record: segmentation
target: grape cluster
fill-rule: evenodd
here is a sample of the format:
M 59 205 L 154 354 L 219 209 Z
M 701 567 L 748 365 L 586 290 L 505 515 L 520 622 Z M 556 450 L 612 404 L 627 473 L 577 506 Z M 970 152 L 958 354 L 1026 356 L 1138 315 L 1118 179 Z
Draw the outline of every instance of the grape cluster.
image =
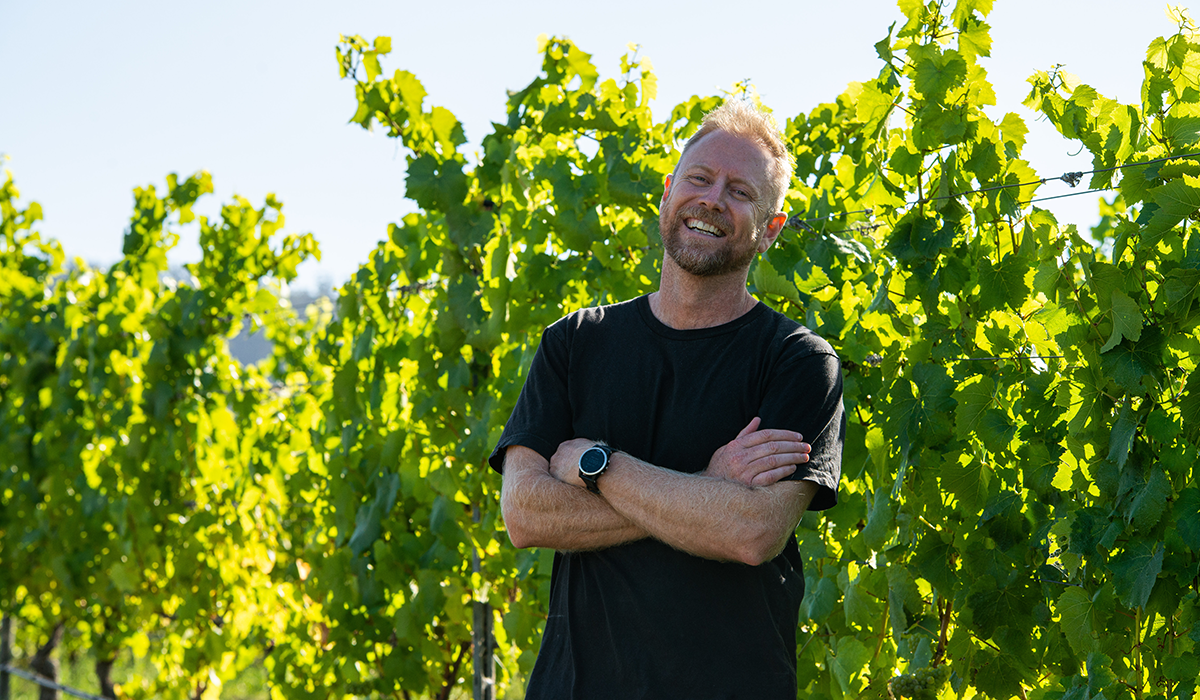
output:
M 940 689 L 949 677 L 950 669 L 948 665 L 943 665 L 935 668 L 922 668 L 910 674 L 900 675 L 892 678 L 889 683 L 890 693 L 893 699 L 908 698 L 915 700 L 935 700 Z

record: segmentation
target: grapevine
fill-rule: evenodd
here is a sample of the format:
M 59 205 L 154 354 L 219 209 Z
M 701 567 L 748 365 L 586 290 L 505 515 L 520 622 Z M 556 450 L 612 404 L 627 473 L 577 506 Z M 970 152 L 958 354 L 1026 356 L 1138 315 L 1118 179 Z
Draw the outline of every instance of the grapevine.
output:
M 64 251 L 37 233 L 42 213 L 6 176 L 0 198 L 0 608 L 16 619 L 21 657 L 90 651 L 103 663 L 127 654 L 150 658 L 156 673 L 111 680 L 129 697 L 207 697 L 253 663 L 266 667 L 273 696 L 292 698 L 354 694 L 444 697 L 494 659 L 497 691 L 521 688 L 540 646 L 550 578 L 550 553 L 512 549 L 497 507 L 499 479 L 484 462 L 516 400 L 543 327 L 577 308 L 626 299 L 654 290 L 662 254 L 656 207 L 662 183 L 703 114 L 724 99 L 759 99 L 750 86 L 685 101 L 655 122 L 656 77 L 645 60 L 625 55 L 611 80 L 570 40 L 545 39 L 540 73 L 512 93 L 472 159 L 462 127 L 447 106 L 431 105 L 417 75 L 388 69 L 391 39 L 350 36 L 336 48 L 353 125 L 395 138 L 407 165 L 406 194 L 419 208 L 392 224 L 359 270 L 304 320 L 281 301 L 299 263 L 318 252 L 312 236 L 288 234 L 281 201 L 232 199 L 209 221 L 191 210 L 213 187 L 206 172 L 138 189 L 121 260 L 107 270 L 67 263 Z M 1200 93 L 1194 90 L 1200 47 L 1183 13 L 1176 33 L 1150 44 L 1140 100 L 1123 105 L 1061 70 L 1035 72 L 1026 104 L 1092 155 L 1089 189 L 1104 189 L 1101 223 L 1089 233 L 1056 218 L 1032 200 L 1062 194 L 1022 156 L 1028 129 L 1019 114 L 993 115 L 988 1 L 964 0 L 954 4 L 901 2 L 905 19 L 875 46 L 881 69 L 828 102 L 780 121 L 797 165 L 787 204 L 793 225 L 751 271 L 751 291 L 830 340 L 843 360 L 847 422 L 839 506 L 799 523 L 806 592 L 800 612 L 797 673 L 800 696 L 861 697 L 873 679 L 935 659 L 940 665 L 891 679 L 892 697 L 934 697 L 954 665 L 956 693 L 1011 699 L 1029 689 L 1187 698 L 1200 674 L 1200 474 L 1200 157 Z M 245 367 L 229 354 L 227 340 L 244 327 L 263 331 L 276 348 L 267 361 Z M 167 258 L 183 227 L 198 227 L 204 258 L 173 280 Z M 474 648 L 478 620 L 491 621 L 494 647 Z

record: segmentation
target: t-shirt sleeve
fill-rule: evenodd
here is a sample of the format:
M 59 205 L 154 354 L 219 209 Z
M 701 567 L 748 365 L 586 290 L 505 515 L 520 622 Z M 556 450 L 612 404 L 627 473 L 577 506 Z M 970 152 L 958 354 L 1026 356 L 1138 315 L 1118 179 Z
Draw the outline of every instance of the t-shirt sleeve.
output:
M 761 427 L 793 430 L 799 432 L 812 449 L 809 461 L 801 465 L 786 479 L 813 481 L 820 487 L 808 509 L 818 511 L 836 505 L 841 471 L 841 460 L 846 426 L 843 402 L 843 388 L 840 362 L 836 356 L 828 353 L 815 353 L 784 362 L 770 384 L 760 409 Z
M 562 334 L 562 322 L 549 327 L 543 332 L 541 342 L 534 356 L 526 380 L 513 411 L 494 450 L 489 458 L 489 465 L 496 471 L 502 473 L 505 451 L 510 445 L 521 445 L 534 450 L 549 460 L 562 442 L 571 438 L 573 421 L 568 395 L 567 381 L 569 358 L 566 341 Z

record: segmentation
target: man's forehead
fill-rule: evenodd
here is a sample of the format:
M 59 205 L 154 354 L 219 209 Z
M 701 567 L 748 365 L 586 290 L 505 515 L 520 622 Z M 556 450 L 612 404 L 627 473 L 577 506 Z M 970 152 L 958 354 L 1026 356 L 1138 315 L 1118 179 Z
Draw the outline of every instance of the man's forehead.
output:
M 754 139 L 720 130 L 714 130 L 693 144 L 682 157 L 678 165 L 679 168 L 700 168 L 708 170 L 732 170 L 744 177 L 762 178 L 766 176 L 770 163 L 769 155 L 764 147 Z

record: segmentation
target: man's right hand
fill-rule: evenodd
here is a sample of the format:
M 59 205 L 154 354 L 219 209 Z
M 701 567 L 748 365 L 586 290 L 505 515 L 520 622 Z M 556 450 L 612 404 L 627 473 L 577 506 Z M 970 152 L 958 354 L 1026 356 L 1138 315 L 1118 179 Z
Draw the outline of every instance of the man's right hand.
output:
M 792 474 L 797 465 L 808 461 L 811 446 L 802 441 L 802 435 L 792 431 L 777 429 L 758 430 L 761 420 L 755 416 L 734 440 L 715 451 L 703 475 L 737 481 L 750 486 L 764 486 L 772 484 Z

